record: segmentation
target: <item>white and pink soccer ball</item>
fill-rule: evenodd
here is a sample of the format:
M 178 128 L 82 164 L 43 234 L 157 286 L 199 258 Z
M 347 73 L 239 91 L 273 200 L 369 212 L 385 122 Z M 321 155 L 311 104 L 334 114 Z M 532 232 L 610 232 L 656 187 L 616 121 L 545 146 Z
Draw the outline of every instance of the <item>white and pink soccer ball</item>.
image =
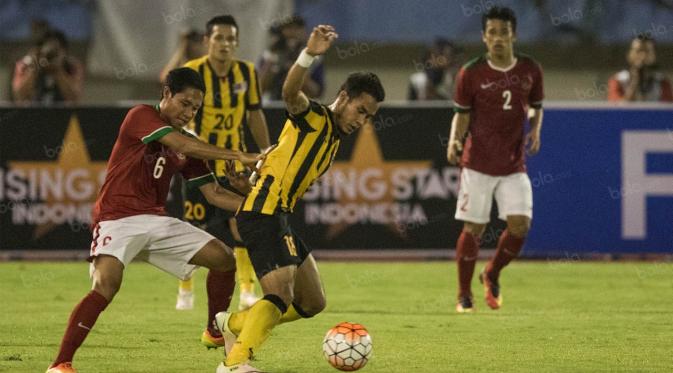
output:
M 323 341 L 323 353 L 328 362 L 334 367 L 342 371 L 355 371 L 365 366 L 370 358 L 372 353 L 372 340 L 366 328 L 360 324 L 347 322 L 342 322 L 330 329 L 327 333 Z

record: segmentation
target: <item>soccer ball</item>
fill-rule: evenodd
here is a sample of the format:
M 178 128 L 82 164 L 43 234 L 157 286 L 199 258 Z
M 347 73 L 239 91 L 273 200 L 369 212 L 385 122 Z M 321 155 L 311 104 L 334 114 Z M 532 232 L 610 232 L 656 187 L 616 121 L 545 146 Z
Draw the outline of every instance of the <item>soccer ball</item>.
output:
M 323 341 L 323 353 L 328 362 L 334 367 L 342 371 L 354 371 L 364 367 L 370 358 L 372 353 L 372 340 L 366 328 L 360 324 L 346 322 L 342 322 L 330 329 L 327 333 Z

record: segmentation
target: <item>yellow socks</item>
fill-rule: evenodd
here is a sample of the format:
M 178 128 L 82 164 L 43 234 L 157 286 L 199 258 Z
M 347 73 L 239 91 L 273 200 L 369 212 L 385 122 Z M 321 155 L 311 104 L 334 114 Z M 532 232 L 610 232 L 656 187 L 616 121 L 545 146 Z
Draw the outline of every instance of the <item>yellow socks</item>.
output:
M 187 280 L 180 280 L 179 283 L 179 291 L 180 293 L 191 292 L 193 291 L 193 280 L 194 279 L 190 278 Z
M 230 366 L 243 363 L 249 360 L 254 352 L 262 345 L 269 336 L 272 330 L 278 323 L 281 318 L 282 314 L 280 307 L 286 308 L 282 300 L 278 297 L 274 295 L 267 295 L 256 303 L 247 312 L 244 324 L 235 344 L 225 360 L 225 365 Z M 229 327 L 232 328 L 232 319 L 230 319 Z
M 236 267 L 237 281 L 240 287 L 240 293 L 253 293 L 254 289 L 255 273 L 246 248 L 240 246 L 234 247 L 234 253 L 236 261 Z
M 250 309 L 238 312 L 232 314 L 229 320 L 228 324 L 229 328 L 234 334 L 239 335 L 242 329 L 250 311 Z M 279 324 L 287 323 L 303 318 L 297 311 L 294 305 L 295 304 L 291 304 L 286 311 L 281 317 L 278 323 Z

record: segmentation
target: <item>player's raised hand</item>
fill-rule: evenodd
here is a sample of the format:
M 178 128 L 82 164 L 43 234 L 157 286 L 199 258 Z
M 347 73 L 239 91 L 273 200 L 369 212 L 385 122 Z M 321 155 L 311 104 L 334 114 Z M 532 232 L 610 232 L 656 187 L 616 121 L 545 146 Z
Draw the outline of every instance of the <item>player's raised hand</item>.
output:
M 449 143 L 447 149 L 447 159 L 449 163 L 449 164 L 456 165 L 458 164 L 460 158 L 460 154 L 462 151 L 462 146 L 463 148 L 462 142 L 458 141 L 459 140 L 454 140 Z
M 317 25 L 313 30 L 311 34 L 307 43 L 306 52 L 313 56 L 321 55 L 325 53 L 331 46 L 334 40 L 338 38 L 338 35 L 335 30 L 331 25 Z
M 530 155 L 534 155 L 539 152 L 540 146 L 541 145 L 540 140 L 540 135 L 539 131 L 531 131 L 526 135 L 525 144 L 525 145 L 527 149 L 527 154 Z

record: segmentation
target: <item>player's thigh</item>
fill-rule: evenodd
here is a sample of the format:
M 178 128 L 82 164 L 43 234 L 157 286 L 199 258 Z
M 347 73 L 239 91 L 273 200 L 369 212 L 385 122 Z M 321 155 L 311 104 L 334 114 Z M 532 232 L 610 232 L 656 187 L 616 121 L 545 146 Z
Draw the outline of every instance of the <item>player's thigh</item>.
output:
M 507 221 L 507 216 L 523 216 L 532 219 L 532 210 L 533 206 L 532 191 L 532 186 L 529 178 L 526 173 L 516 173 L 502 177 L 495 190 L 495 197 L 499 213 L 499 219 Z
M 498 181 L 497 177 L 481 173 L 471 169 L 463 168 L 461 175 L 459 192 L 455 216 L 457 220 L 478 224 L 484 224 L 489 223 L 494 191 Z
M 219 271 L 230 271 L 235 270 L 235 264 L 233 258 L 233 252 L 228 246 L 218 239 L 213 239 L 200 249 L 191 259 L 188 263 L 198 266 L 200 266 Z
M 148 248 L 142 252 L 139 258 L 181 279 L 189 278 L 194 270 L 200 265 L 223 271 L 234 270 L 235 266 L 231 250 L 210 234 L 186 222 L 170 217 L 162 217 L 163 224 L 152 232 L 152 239 Z
M 314 315 L 322 311 L 326 305 L 326 298 L 325 293 L 316 262 L 313 256 L 309 254 L 299 267 L 295 278 L 294 297 L 294 302 L 300 306 L 304 312 Z
M 302 260 L 293 235 L 288 226 L 286 217 L 279 215 L 269 215 L 251 212 L 240 212 L 237 216 L 237 225 L 242 239 L 248 249 L 248 253 L 258 278 L 261 280 L 265 275 L 273 270 L 286 266 L 298 266 Z

